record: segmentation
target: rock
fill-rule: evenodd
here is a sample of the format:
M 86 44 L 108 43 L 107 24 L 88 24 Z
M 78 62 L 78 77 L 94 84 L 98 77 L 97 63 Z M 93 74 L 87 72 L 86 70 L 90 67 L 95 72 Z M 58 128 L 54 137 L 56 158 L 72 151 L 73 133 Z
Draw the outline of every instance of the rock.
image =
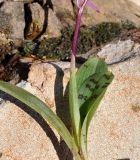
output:
M 46 34 L 48 38 L 51 37 L 59 37 L 61 34 L 61 29 L 66 26 L 71 24 L 72 25 L 74 24 L 73 17 L 74 19 L 73 7 L 71 1 L 71 0 L 64 1 L 60 0 L 61 1 L 52 0 L 52 4 L 51 1 L 45 1 L 47 2 L 42 5 L 39 5 L 39 3 L 34 3 L 30 4 L 30 6 L 32 14 L 33 21 L 37 21 L 40 28 L 41 32 L 46 23 L 46 28 L 47 30 L 45 34 Z M 67 7 L 68 6 L 70 7 Z
M 129 0 L 132 1 L 134 3 L 136 3 L 139 7 L 140 5 L 140 1 L 138 0 Z
M 54 10 L 56 13 L 57 18 L 58 18 L 61 23 L 63 27 L 70 25 L 72 25 L 73 27 L 74 23 L 74 10 L 73 5 L 71 0 L 64 1 L 62 0 L 57 1 L 59 0 L 52 0 L 52 2 L 54 6 Z
M 48 38 L 57 37 L 61 36 L 62 25 L 58 18 L 57 17 L 54 11 L 50 10 L 49 12 L 48 19 L 48 23 L 49 21 L 47 31 Z
M 77 60 L 78 62 L 87 60 L 88 58 L 92 57 L 97 56 L 101 58 L 105 59 L 106 63 L 110 65 L 113 64 L 118 63 L 124 61 L 133 57 L 140 56 L 140 45 L 137 40 L 136 38 L 135 40 L 133 35 L 132 35 L 129 37 L 126 36 L 123 41 L 122 39 L 121 41 L 122 37 L 118 40 L 114 40 L 114 41 L 109 43 L 105 45 L 101 48 L 102 47 L 94 47 L 85 54 L 79 55 L 77 55 Z M 130 39 L 129 38 L 132 38 L 132 40 Z M 134 33 L 135 34 L 138 32 Z
M 69 70 L 70 64 L 66 62 L 60 62 L 54 63 L 56 62 L 48 63 L 44 63 L 44 66 L 42 63 L 38 62 L 38 63 L 33 64 L 30 69 L 30 71 L 28 77 L 28 82 L 33 86 L 39 89 L 45 96 L 48 103 L 51 107 L 55 107 L 57 102 L 54 101 L 54 99 L 61 101 L 61 100 L 63 96 L 64 95 L 64 91 L 69 80 Z M 32 78 L 37 74 L 38 75 L 36 78 Z M 65 74 L 62 72 L 65 71 Z M 63 93 L 59 93 L 62 92 L 63 92 Z M 50 96 L 51 94 L 51 98 Z M 53 86 L 55 87 L 52 87 Z
M 12 40 L 7 38 L 7 37 L 4 33 L 0 32 L 0 45 L 4 45 L 12 41 Z
M 138 56 L 121 63 L 112 65 L 108 68 L 114 73 L 115 77 L 112 83 L 109 87 L 102 102 L 95 115 L 90 126 L 88 139 L 89 145 L 88 149 L 89 153 L 89 159 L 103 160 L 122 159 L 126 158 L 134 160 L 138 160 L 140 156 L 140 143 L 139 134 L 140 126 L 139 122 L 140 118 L 140 60 L 139 56 Z M 61 159 L 67 159 L 69 151 L 64 146 L 59 144 L 59 136 L 53 129 L 55 135 L 40 117 L 32 111 L 31 111 L 13 99 L 14 104 L 8 101 L 4 102 L 1 102 L 0 109 L 0 144 L 1 160 L 19 159 L 37 160 L 52 159 L 56 160 Z M 64 91 L 69 79 L 69 62 L 47 62 L 49 63 L 36 62 L 31 66 L 29 75 L 28 82 L 22 82 L 18 85 L 23 88 L 26 89 L 36 95 L 50 106 L 52 110 L 58 114 L 64 120 L 68 120 L 66 101 L 63 100 Z M 0 97 L 6 100 L 6 94 L 1 93 Z
M 49 37 L 59 37 L 61 35 L 61 31 L 62 27 L 60 22 L 56 15 L 55 11 L 52 11 L 51 7 L 50 9 L 49 9 L 42 6 L 37 3 L 32 3 L 34 4 L 30 4 L 30 6 L 32 14 L 32 22 L 36 23 L 37 26 L 38 24 L 39 29 L 38 33 L 33 37 L 31 38 L 35 38 L 36 35 L 41 33 L 44 28 L 43 29 L 44 25 L 46 27 L 46 31 L 43 33 L 48 35 L 46 36 Z
M 1 160 L 6 160 L 15 159 L 22 160 L 20 159 L 37 160 L 35 159 L 43 160 L 47 158 L 52 159 L 58 159 L 57 154 L 53 146 L 49 137 L 54 140 L 52 140 L 57 147 L 58 140 L 54 135 L 54 138 L 51 130 L 43 121 L 37 114 L 33 115 L 32 111 L 28 110 L 24 105 L 20 104 L 16 105 L 12 103 L 8 102 L 4 102 L 1 104 L 0 111 L 0 121 L 2 125 L 0 125 L 0 133 L 3 133 L 0 138 L 1 145 L 0 146 Z M 26 89 L 27 87 L 30 92 L 36 93 L 39 92 L 34 90 L 29 83 L 25 83 L 23 82 L 19 85 Z M 14 115 L 12 117 L 11 115 L 14 111 Z M 26 114 L 29 113 L 30 111 L 30 114 Z M 19 106 L 21 107 L 16 107 Z M 32 116 L 34 117 L 33 119 Z
M 0 32 L 3 32 L 9 35 L 9 38 L 14 39 L 23 39 L 24 37 L 24 29 L 25 25 L 24 18 L 24 12 L 23 3 L 21 2 L 14 2 L 4 1 L 2 6 L 0 8 Z
M 127 41 L 119 41 L 112 43 L 110 43 L 103 47 L 100 52 L 99 51 L 97 55 L 102 58 L 104 58 L 107 64 L 111 64 L 120 62 L 130 58 L 138 55 L 140 56 L 140 44 L 134 43 L 134 42 L 130 40 L 125 40 Z
M 138 160 L 140 156 L 140 143 L 139 134 L 140 126 L 139 122 L 140 118 L 140 64 L 140 58 L 138 57 L 116 65 L 110 67 L 115 76 L 113 83 L 109 87 L 105 96 L 91 124 L 89 134 L 89 147 L 88 147 L 90 159 L 102 160 L 123 159 Z
M 132 2 L 129 0 L 114 0 L 110 1 L 106 0 L 92 0 L 94 4 L 96 4 L 101 11 L 101 14 L 99 14 L 94 11 L 89 7 L 86 7 L 84 15 L 82 20 L 84 25 L 92 25 L 103 22 L 119 22 L 127 20 L 129 20 L 135 23 L 137 25 L 135 26 L 140 26 L 140 17 L 139 19 L 140 13 L 140 8 L 139 6 L 140 2 L 137 3 L 137 4 L 132 0 L 134 2 Z
M 138 26 L 140 26 L 140 22 L 139 18 L 140 12 L 140 7 L 139 9 L 140 2 L 135 2 L 135 0 L 113 0 L 108 2 L 107 0 L 99 0 L 101 1 L 96 0 L 92 0 L 94 4 L 96 4 L 101 11 L 101 14 L 99 14 L 94 11 L 89 7 L 86 7 L 82 18 L 82 24 L 85 25 L 89 26 L 90 25 L 94 25 L 103 22 L 120 22 L 124 20 L 129 20 L 133 22 Z M 64 1 L 60 0 L 60 1 L 53 0 L 52 2 L 54 6 L 54 10 L 56 11 L 56 15 L 64 26 L 68 23 L 69 24 L 73 25 L 74 24 L 74 20 L 76 9 L 77 7 L 73 4 L 76 4 L 76 0 L 73 0 L 71 4 L 71 0 Z M 114 7 L 115 5 L 115 9 Z
M 77 7 L 73 4 L 77 1 L 73 0 L 74 1 L 68 0 L 67 1 L 59 0 L 60 1 L 54 0 L 48 2 L 44 1 L 42 2 L 45 2 L 41 4 L 41 0 L 37 3 L 34 2 L 30 4 L 28 4 L 28 9 L 25 12 L 25 6 L 23 2 L 23 0 L 20 1 L 22 2 L 12 1 L 13 2 L 7 1 L 3 3 L 1 0 L 0 17 L 0 21 L 2 22 L 0 25 L 0 31 L 9 34 L 9 37 L 15 39 L 22 39 L 24 38 L 24 34 L 25 22 L 24 17 L 30 9 L 29 8 L 31 8 L 31 12 L 34 22 L 38 22 L 35 24 L 39 26 L 36 27 L 37 30 L 33 30 L 30 39 L 34 39 L 41 32 L 44 24 L 44 29 L 45 28 L 47 28 L 47 32 L 42 32 L 50 37 L 55 37 L 60 36 L 61 32 L 61 29 L 69 25 L 73 26 L 75 23 L 75 15 Z M 94 11 L 89 7 L 86 7 L 82 18 L 82 24 L 88 26 L 92 26 L 99 23 L 104 22 L 119 22 L 127 20 L 134 22 L 135 26 L 140 26 L 140 6 L 139 8 L 140 3 L 139 1 L 133 0 L 113 0 L 108 2 L 108 0 L 93 0 L 94 3 L 100 8 L 101 12 L 100 14 L 99 14 Z M 28 16 L 28 21 L 32 21 L 31 17 Z M 44 23 L 44 22 L 45 17 L 46 18 L 46 22 Z M 48 7 L 50 7 L 49 11 L 48 13 Z M 44 14 L 45 12 L 46 10 L 46 15 Z M 47 22 L 48 24 L 48 29 L 47 26 Z M 40 3 L 41 5 L 38 4 Z

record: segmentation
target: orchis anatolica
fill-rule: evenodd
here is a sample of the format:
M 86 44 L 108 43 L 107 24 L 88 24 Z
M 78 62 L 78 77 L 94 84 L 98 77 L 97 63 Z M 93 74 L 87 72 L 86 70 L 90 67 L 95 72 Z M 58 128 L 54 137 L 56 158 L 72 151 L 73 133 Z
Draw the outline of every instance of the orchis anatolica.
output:
M 88 130 L 90 123 L 105 93 L 108 86 L 111 82 L 113 78 L 113 74 L 108 71 L 106 63 L 102 59 L 96 58 L 91 58 L 86 61 L 76 72 L 75 65 L 75 59 L 78 40 L 78 36 L 80 27 L 81 18 L 83 11 L 84 7 L 87 5 L 96 11 L 99 12 L 96 6 L 89 0 L 77 0 L 78 13 L 76 22 L 74 35 L 72 43 L 71 52 L 71 72 L 69 86 L 69 103 L 71 119 L 72 132 L 70 132 L 60 118 L 50 109 L 52 107 L 47 106 L 43 101 L 23 89 L 8 83 L 0 81 L 0 90 L 3 91 L 16 98 L 28 106 L 42 116 L 46 122 L 47 120 L 51 126 L 54 127 L 66 143 L 73 154 L 75 160 L 88 160 L 87 144 L 87 140 Z
M 85 151 L 86 145 L 82 143 L 82 148 L 81 145 L 81 138 L 80 134 L 81 130 L 81 117 L 79 107 L 78 93 L 76 73 L 75 64 L 75 60 L 77 49 L 78 37 L 80 28 L 81 18 L 83 11 L 86 5 L 88 5 L 93 9 L 98 12 L 100 12 L 99 11 L 95 5 L 89 0 L 77 0 L 78 13 L 77 16 L 76 22 L 73 39 L 71 49 L 71 65 L 70 69 L 71 71 L 69 87 L 69 103 L 71 116 L 72 126 L 72 131 L 74 139 L 75 142 L 78 147 L 79 151 L 80 159 L 83 160 L 87 160 L 87 152 Z M 76 159 L 78 160 L 78 156 Z M 81 149 L 84 148 L 83 150 Z M 85 139 L 84 141 L 86 141 Z

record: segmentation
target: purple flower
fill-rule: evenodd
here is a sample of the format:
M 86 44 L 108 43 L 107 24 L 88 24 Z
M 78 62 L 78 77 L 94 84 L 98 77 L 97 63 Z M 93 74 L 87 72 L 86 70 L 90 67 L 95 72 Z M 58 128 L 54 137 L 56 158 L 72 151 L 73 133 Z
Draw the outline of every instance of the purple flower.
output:
M 76 22 L 75 29 L 72 43 L 71 52 L 75 57 L 77 50 L 77 45 L 79 32 L 80 28 L 81 18 L 83 11 L 83 10 L 87 4 L 89 6 L 97 12 L 100 12 L 98 8 L 90 1 L 92 0 L 77 0 L 76 3 L 77 1 L 78 13 Z
M 89 6 L 94 10 L 98 12 L 100 12 L 98 8 L 90 1 L 92 0 L 77 0 L 77 7 L 79 8 L 83 6 L 84 9 L 85 5 L 88 5 Z

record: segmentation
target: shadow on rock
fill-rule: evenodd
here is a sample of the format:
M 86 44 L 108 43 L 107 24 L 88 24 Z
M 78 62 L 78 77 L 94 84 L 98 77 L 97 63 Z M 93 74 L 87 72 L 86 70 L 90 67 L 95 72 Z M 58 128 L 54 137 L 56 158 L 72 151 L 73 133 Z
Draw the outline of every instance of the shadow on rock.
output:
M 30 30 L 31 26 L 31 25 L 33 21 L 31 8 L 30 7 L 31 3 L 25 3 L 24 6 L 24 14 L 25 22 L 24 35 L 25 39 L 33 39 L 35 41 L 43 35 L 46 31 L 48 24 L 48 19 L 49 9 L 52 9 L 53 11 L 53 5 L 51 0 L 47 0 L 45 4 L 43 0 L 39 1 L 41 0 L 33 0 L 32 3 L 38 3 L 42 8 L 44 12 L 44 18 L 43 27 L 41 31 L 36 36 L 36 33 L 33 33 L 37 31 L 34 30 L 36 27 L 33 27 L 33 31 L 33 32 L 30 36 L 29 38 L 28 34 Z
M 56 75 L 54 89 L 55 97 L 56 113 L 60 118 L 66 126 L 68 129 L 69 131 L 71 127 L 70 120 L 69 108 L 68 105 L 69 107 L 68 100 L 68 93 L 67 95 L 68 89 L 67 91 L 68 86 L 67 85 L 66 90 L 64 94 L 63 93 L 64 90 L 63 85 L 63 81 L 64 73 L 62 69 L 57 65 L 53 63 L 50 63 L 51 65 L 55 67 L 56 71 Z M 59 156 L 60 160 L 73 160 L 73 157 L 71 152 L 63 140 L 61 138 L 60 147 L 60 153 L 59 151 L 60 155 Z
M 53 131 L 43 118 L 36 112 L 18 100 L 5 93 L 0 91 L 0 98 L 7 100 L 15 104 L 24 111 L 32 117 L 42 128 L 46 134 L 50 139 L 56 151 L 59 158 L 59 160 L 73 160 L 73 157 L 71 152 L 62 138 L 60 142 L 59 141 Z M 63 95 L 63 79 L 64 73 L 62 69 L 58 66 L 56 64 L 50 63 L 51 64 L 55 67 L 56 71 L 56 76 L 54 89 L 55 97 L 56 109 L 56 113 L 61 119 L 64 122 L 68 129 L 70 129 L 70 118 L 68 106 L 68 98 L 67 94 Z

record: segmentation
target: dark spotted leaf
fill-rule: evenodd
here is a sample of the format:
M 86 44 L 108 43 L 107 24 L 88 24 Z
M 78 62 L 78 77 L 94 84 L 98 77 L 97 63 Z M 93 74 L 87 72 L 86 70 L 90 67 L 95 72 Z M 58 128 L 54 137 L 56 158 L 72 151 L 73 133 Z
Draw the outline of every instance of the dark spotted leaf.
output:
M 77 145 L 79 146 L 79 142 L 80 142 L 79 138 L 80 132 L 80 113 L 79 108 L 78 97 L 77 86 L 75 72 L 72 72 L 71 75 L 69 85 L 69 102 L 70 112 L 72 124 L 72 129 L 74 138 Z
M 106 63 L 105 64 L 104 60 L 97 58 L 93 58 L 91 59 L 90 59 L 85 63 L 81 66 L 76 75 L 77 80 L 78 96 L 79 105 L 80 109 L 81 127 L 81 139 L 80 137 L 81 143 L 81 149 L 85 159 L 87 158 L 87 134 L 90 122 L 105 93 L 108 86 L 111 82 L 113 78 L 113 74 L 112 73 L 108 71 Z
M 99 80 L 103 78 L 101 77 L 106 74 L 107 74 L 107 66 L 103 59 L 96 58 L 91 58 L 82 65 L 79 69 L 76 74 L 77 86 L 78 93 L 79 105 L 80 109 L 86 101 L 92 96 L 93 98 L 93 92 L 95 97 L 96 95 L 94 91 L 97 90 L 97 89 L 99 85 Z
M 81 121 L 83 122 L 85 117 L 89 110 L 92 105 L 100 95 L 101 93 L 102 95 L 102 91 L 103 93 L 111 82 L 113 78 L 113 76 L 111 72 L 107 71 L 103 74 L 100 74 L 100 75 L 97 73 L 92 76 L 92 78 L 87 79 L 83 85 L 82 85 L 80 90 L 79 93 L 79 94 L 83 94 L 85 96 L 87 96 L 87 97 L 86 101 L 81 101 L 84 103 L 81 103 L 80 109 Z M 91 84 L 91 79 L 97 79 L 96 84 Z M 88 89 L 87 87 L 88 85 Z M 89 91 L 86 91 L 87 90 Z M 86 94 L 87 92 L 87 95 Z

